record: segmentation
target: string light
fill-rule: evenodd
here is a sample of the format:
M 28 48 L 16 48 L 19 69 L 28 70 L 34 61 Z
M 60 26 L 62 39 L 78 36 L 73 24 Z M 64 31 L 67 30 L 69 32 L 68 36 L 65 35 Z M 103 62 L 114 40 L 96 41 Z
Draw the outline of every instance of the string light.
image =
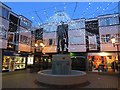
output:
M 64 7 L 64 11 L 66 8 L 67 7 Z
M 58 19 L 55 19 L 55 23 L 57 20 Z M 74 24 L 73 27 L 76 27 Z M 63 18 L 64 20 L 66 19 L 64 18 Z M 108 5 L 109 5 L 109 4 L 108 3 Z M 101 8 L 101 7 L 100 6 L 100 8 Z M 103 13 L 103 12 L 102 11 L 102 13 Z M 94 14 L 93 15 L 94 17 Z M 33 18 L 34 18 L 34 17 L 33 16 Z M 51 18 L 51 17 L 50 16 L 50 18 Z M 68 21 L 68 20 L 67 19 L 67 21 Z M 14 24 L 14 23 L 13 22 L 13 24 Z M 17 25 L 17 24 L 16 23 L 16 25 Z
M 91 5 L 91 3 L 88 4 Z

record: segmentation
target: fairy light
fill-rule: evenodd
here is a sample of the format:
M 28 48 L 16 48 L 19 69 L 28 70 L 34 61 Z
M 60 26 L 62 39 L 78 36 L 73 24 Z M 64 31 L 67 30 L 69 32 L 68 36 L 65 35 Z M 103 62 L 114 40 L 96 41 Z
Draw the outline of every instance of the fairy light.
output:
M 77 28 L 75 27 L 78 25 L 74 24 L 72 26 L 73 28 Z M 59 22 L 60 20 L 58 18 L 53 19 L 55 20 L 56 23 L 58 19 Z M 63 17 L 63 21 L 64 20 L 67 18 Z M 91 5 L 91 3 L 88 4 Z M 92 14 L 93 16 L 95 15 L 93 14 Z M 34 19 L 34 17 L 31 18 Z M 51 19 L 53 18 L 51 17 L 50 17 Z M 84 32 L 80 33 L 83 34 L 83 33 Z M 40 24 L 39 22 L 38 25 Z M 98 7 L 97 9 L 99 9 Z M 105 10 L 104 8 L 103 10 Z M 79 30 L 78 28 L 77 30 Z M 108 5 L 109 5 L 109 4 L 108 3 Z M 90 6 L 89 5 L 89 7 L 90 7 Z M 101 8 L 101 7 L 100 6 L 100 8 Z M 107 8 L 108 8 L 108 7 L 107 6 Z M 88 8 L 87 7 L 87 9 L 88 9 Z M 102 11 L 102 13 L 103 13 L 103 12 Z M 56 16 L 57 18 L 57 15 Z M 48 21 L 49 21 L 49 20 L 48 19 Z M 68 20 L 67 21 L 68 23 Z
M 88 4 L 91 5 L 91 3 Z

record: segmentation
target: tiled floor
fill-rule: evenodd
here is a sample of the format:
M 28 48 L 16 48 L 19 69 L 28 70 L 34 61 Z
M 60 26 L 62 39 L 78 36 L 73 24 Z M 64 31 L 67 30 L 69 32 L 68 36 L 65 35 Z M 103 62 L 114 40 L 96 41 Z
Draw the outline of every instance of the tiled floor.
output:
M 37 73 L 30 73 L 27 71 L 15 71 L 17 72 L 13 72 L 9 73 L 10 72 L 4 73 L 2 75 L 2 88 L 47 88 L 46 86 L 42 85 L 41 85 L 38 83 L 36 83 L 36 77 Z M 118 88 L 119 85 L 120 87 L 120 82 L 119 84 L 120 79 L 117 74 L 99 74 L 95 72 L 91 72 L 87 73 L 87 75 L 89 83 L 85 85 L 81 86 L 80 84 L 80 86 L 76 86 L 76 88 L 82 88 L 80 87 L 85 88 Z

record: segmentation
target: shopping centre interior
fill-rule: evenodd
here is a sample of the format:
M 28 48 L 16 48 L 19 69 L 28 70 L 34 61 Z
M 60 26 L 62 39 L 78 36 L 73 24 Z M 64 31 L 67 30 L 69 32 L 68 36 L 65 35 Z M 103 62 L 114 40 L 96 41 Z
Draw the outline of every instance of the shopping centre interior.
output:
M 1 15 L 0 19 L 2 19 L 4 23 L 2 23 L 4 27 L 1 26 L 0 43 L 2 43 L 0 47 L 0 49 L 2 52 L 2 71 L 4 72 L 8 72 L 27 69 L 27 68 L 31 68 L 35 67 L 40 68 L 37 70 L 44 69 L 48 69 L 52 68 L 51 63 L 52 65 L 52 56 L 55 54 L 62 53 L 67 54 L 71 56 L 72 64 L 72 69 L 76 70 L 97 72 L 101 71 L 108 72 L 118 72 L 120 57 L 120 43 L 119 45 L 120 39 L 120 14 L 118 13 L 114 13 L 106 15 L 101 15 L 94 18 L 90 18 L 88 19 L 84 18 L 76 19 L 72 19 L 68 16 L 66 12 L 62 11 L 57 12 L 50 18 L 49 22 L 42 24 L 39 28 L 33 27 L 32 26 L 32 21 L 22 15 L 19 15 L 13 12 L 11 8 L 6 5 L 2 3 L 0 8 L 2 9 L 4 14 Z M 112 42 L 113 37 L 115 40 Z M 64 46 L 62 46 L 62 43 L 64 43 Z M 116 64 L 116 66 L 113 65 Z

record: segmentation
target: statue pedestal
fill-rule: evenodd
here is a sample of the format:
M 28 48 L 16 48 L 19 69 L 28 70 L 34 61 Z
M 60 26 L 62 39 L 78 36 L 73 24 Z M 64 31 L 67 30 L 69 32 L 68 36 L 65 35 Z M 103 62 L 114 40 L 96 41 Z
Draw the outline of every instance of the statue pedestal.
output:
M 82 84 L 87 82 L 87 76 L 85 72 L 75 70 L 71 70 L 71 59 L 69 55 L 63 54 L 55 54 L 57 55 L 53 55 L 52 66 L 52 70 L 43 70 L 38 72 L 37 81 L 39 81 L 41 83 L 49 85 L 65 85 L 63 86 L 68 85 L 66 86 L 70 85 L 69 86 L 73 85 L 77 85 Z
M 52 62 L 52 74 L 57 75 L 70 75 L 71 73 L 71 59 L 69 55 L 63 54 L 55 54 L 57 55 L 53 55 Z

